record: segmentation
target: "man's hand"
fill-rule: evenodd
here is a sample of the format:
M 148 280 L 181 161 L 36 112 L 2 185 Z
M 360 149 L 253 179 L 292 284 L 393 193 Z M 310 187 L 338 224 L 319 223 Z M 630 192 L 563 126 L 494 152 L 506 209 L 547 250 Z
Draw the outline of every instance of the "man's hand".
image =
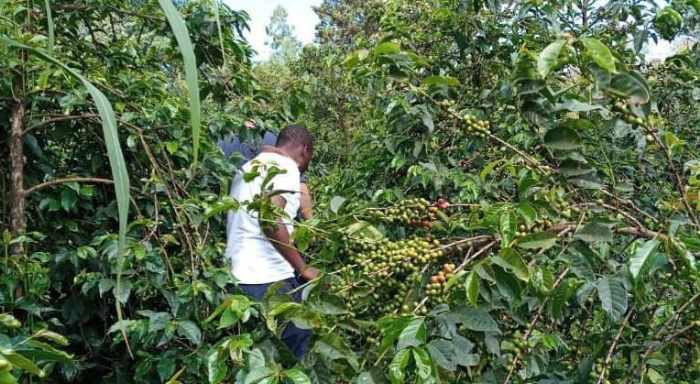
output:
M 301 277 L 308 281 L 312 280 L 320 276 L 320 271 L 317 269 L 313 267 L 308 267 L 301 273 Z

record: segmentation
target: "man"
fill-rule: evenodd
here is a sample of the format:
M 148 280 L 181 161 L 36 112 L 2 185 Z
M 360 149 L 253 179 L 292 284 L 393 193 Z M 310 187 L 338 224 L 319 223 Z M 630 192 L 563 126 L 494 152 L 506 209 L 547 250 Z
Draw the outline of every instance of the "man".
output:
M 260 143 L 253 141 L 242 141 L 235 135 L 232 136 L 230 141 L 220 140 L 216 143 L 222 150 L 227 158 L 235 153 L 239 153 L 242 157 L 238 162 L 238 167 L 242 167 L 247 162 L 260 152 L 262 146 L 275 146 L 278 137 L 274 133 L 266 131 Z M 314 217 L 311 205 L 311 198 L 306 178 L 303 174 L 300 176 L 301 188 L 301 203 L 299 213 L 296 217 L 301 220 L 310 220 Z M 244 126 L 250 130 L 255 127 L 253 122 L 247 121 Z
M 300 285 L 295 276 L 295 270 L 303 279 L 310 280 L 318 277 L 319 271 L 315 268 L 307 266 L 299 252 L 292 246 L 290 237 L 294 229 L 293 219 L 300 206 L 300 174 L 306 170 L 311 160 L 313 152 L 313 136 L 306 128 L 296 125 L 285 127 L 279 134 L 275 146 L 263 146 L 260 153 L 242 166 L 242 173 L 235 177 L 231 190 L 230 196 L 241 203 L 248 202 L 273 191 L 283 191 L 282 193 L 272 194 L 271 203 L 283 210 L 288 217 L 275 217 L 273 223 L 265 222 L 259 218 L 257 212 L 250 211 L 244 207 L 228 213 L 227 220 L 227 241 L 226 256 L 231 260 L 232 272 L 244 294 L 260 301 L 270 285 L 279 282 L 284 283 L 279 292 L 288 292 Z M 307 353 L 310 331 L 299 329 L 290 322 L 282 333 L 282 340 L 298 358 Z M 262 190 L 262 184 L 272 166 L 283 172 L 272 177 L 270 190 Z M 251 181 L 246 182 L 242 176 L 255 172 L 260 174 Z M 293 295 L 294 301 L 300 301 L 300 291 Z

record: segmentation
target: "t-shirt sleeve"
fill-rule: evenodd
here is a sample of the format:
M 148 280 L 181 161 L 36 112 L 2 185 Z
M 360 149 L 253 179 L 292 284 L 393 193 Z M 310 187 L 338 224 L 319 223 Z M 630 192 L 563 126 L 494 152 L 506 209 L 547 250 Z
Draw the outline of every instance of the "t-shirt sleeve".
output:
M 288 170 L 286 173 L 282 173 L 275 175 L 271 182 L 271 189 L 274 191 L 278 191 L 280 190 L 285 191 L 282 195 L 288 202 L 291 196 L 296 193 L 299 193 L 300 187 L 299 174 Z M 281 166 L 277 166 L 278 168 L 283 169 Z

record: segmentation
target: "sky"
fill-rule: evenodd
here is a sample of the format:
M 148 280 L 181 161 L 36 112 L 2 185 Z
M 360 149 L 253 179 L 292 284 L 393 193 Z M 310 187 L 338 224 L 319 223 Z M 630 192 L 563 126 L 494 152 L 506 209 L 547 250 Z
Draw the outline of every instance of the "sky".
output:
M 319 19 L 310 7 L 320 5 L 323 0 L 224 0 L 233 10 L 243 10 L 247 11 L 251 19 L 249 23 L 250 31 L 246 31 L 246 37 L 256 51 L 255 61 L 263 61 L 270 56 L 270 48 L 264 43 L 268 40 L 264 29 L 269 23 L 274 8 L 281 4 L 289 13 L 288 22 L 294 29 L 294 33 L 298 40 L 304 45 L 312 43 L 315 37 L 315 27 Z M 660 38 L 658 45 L 650 40 L 647 50 L 647 61 L 664 59 L 670 52 L 670 43 Z M 662 0 L 661 5 L 666 3 Z
M 253 60 L 260 61 L 265 60 L 270 55 L 270 47 L 265 45 L 267 38 L 265 28 L 269 23 L 274 8 L 280 5 L 286 9 L 289 15 L 288 22 L 294 29 L 294 34 L 301 43 L 305 45 L 313 42 L 315 35 L 315 26 L 319 20 L 317 16 L 313 11 L 311 7 L 320 5 L 323 0 L 288 0 L 284 1 L 276 0 L 224 0 L 233 10 L 245 10 L 250 16 L 251 20 L 249 21 L 250 31 L 246 33 L 246 37 L 258 54 Z

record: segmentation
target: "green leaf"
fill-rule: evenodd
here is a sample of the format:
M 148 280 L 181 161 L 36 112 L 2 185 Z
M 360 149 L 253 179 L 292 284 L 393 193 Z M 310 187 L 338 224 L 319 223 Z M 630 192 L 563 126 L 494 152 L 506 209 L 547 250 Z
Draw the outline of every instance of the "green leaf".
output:
M 33 338 L 42 338 L 53 342 L 59 345 L 64 346 L 68 346 L 69 344 L 68 339 L 62 335 L 47 329 L 43 329 L 36 332 L 33 336 Z
M 343 301 L 338 297 L 329 293 L 325 292 L 321 292 L 319 295 L 308 302 L 313 310 L 321 314 L 328 315 L 338 315 L 343 314 L 348 312 Z
M 427 345 L 427 348 L 431 358 L 437 365 L 449 371 L 455 371 L 459 365 L 466 367 L 473 366 L 478 364 L 478 355 L 470 354 L 471 345 L 468 345 L 469 348 L 460 348 L 456 340 L 460 340 L 460 343 L 467 340 L 458 336 L 454 341 L 450 341 L 442 339 L 434 341 Z
M 426 110 L 422 113 L 421 118 L 423 123 L 428 129 L 428 134 L 432 134 L 434 130 L 434 123 L 432 114 L 428 111 Z
M 623 72 L 612 77 L 610 85 L 606 90 L 617 95 L 627 98 L 631 102 L 635 104 L 646 104 L 650 99 L 650 93 L 647 85 L 643 78 L 639 75 L 635 76 L 628 73 Z
M 348 68 L 352 68 L 359 64 L 360 60 L 358 53 L 359 52 L 352 52 L 343 60 L 342 64 L 346 66 Z
M 174 374 L 176 366 L 174 359 L 163 359 L 158 362 L 156 368 L 158 375 L 163 383 Z
M 589 174 L 595 172 L 595 169 L 585 165 L 586 164 L 570 159 L 564 159 L 561 163 L 558 169 L 561 173 L 567 176 L 577 176 Z
M 453 359 L 461 353 L 454 344 L 444 339 L 440 339 L 427 345 L 428 350 L 433 360 L 441 367 L 448 371 L 455 371 L 457 368 L 457 363 Z
M 185 337 L 193 343 L 193 344 L 198 345 L 201 343 L 202 334 L 200 328 L 193 322 L 189 320 L 180 320 L 177 324 L 177 328 L 178 334 Z
M 119 237 L 116 256 L 119 263 L 117 278 L 117 287 L 121 286 L 121 271 L 124 255 L 126 230 L 129 207 L 129 179 L 124 158 L 121 150 L 113 108 L 103 93 L 77 72 L 56 59 L 36 49 L 0 35 L 0 44 L 23 49 L 35 55 L 60 67 L 77 79 L 85 86 L 96 104 L 102 123 L 103 133 L 107 149 L 112 175 L 114 182 L 118 209 Z M 116 301 L 117 317 L 120 322 L 123 318 L 119 300 Z M 122 334 L 127 341 L 126 332 L 122 328 Z
M 0 372 L 0 384 L 17 384 L 16 380 L 12 374 L 8 372 Z
M 574 185 L 586 189 L 600 189 L 604 186 L 599 179 L 593 175 L 589 174 L 585 174 L 575 178 L 568 179 L 569 182 Z
M 459 81 L 457 78 L 448 76 L 429 76 L 422 80 L 423 85 L 429 85 L 440 84 L 450 86 L 459 86 Z
M 427 350 L 423 348 L 414 348 L 412 351 L 414 360 L 416 365 L 416 373 L 418 377 L 421 381 L 425 381 L 431 378 L 432 372 L 432 360 Z
M 452 312 L 447 314 L 446 317 L 450 318 L 454 321 L 462 324 L 469 329 L 473 331 L 488 332 L 500 332 L 498 325 L 488 312 L 482 309 L 469 307 L 461 307 L 456 309 Z
M 405 316 L 396 318 L 391 316 L 387 316 L 380 319 L 377 323 L 377 327 L 382 334 L 382 342 L 381 347 L 383 350 L 392 345 L 402 332 L 405 327 L 412 321 L 411 317 Z
M 527 202 L 523 202 L 516 205 L 517 209 L 520 214 L 530 227 L 536 220 L 538 216 L 536 211 L 534 207 Z
M 12 352 L 7 354 L 3 353 L 4 357 L 12 364 L 17 367 L 21 368 L 21 369 L 39 377 L 42 378 L 45 376 L 45 372 L 30 360 L 16 352 Z
M 401 50 L 400 46 L 398 44 L 390 42 L 385 42 L 380 44 L 376 47 L 375 48 L 373 52 L 375 56 L 381 55 L 384 54 L 395 54 L 400 52 Z
M 291 369 L 284 372 L 287 378 L 291 380 L 294 384 L 311 384 L 311 381 L 307 375 L 300 370 L 298 369 Z
M 392 384 L 404 383 L 405 369 L 409 362 L 411 357 L 411 353 L 410 349 L 404 349 L 397 352 L 389 365 L 389 377 Z
M 567 305 L 567 303 L 574 293 L 574 290 L 570 280 L 564 280 L 554 291 L 552 295 L 551 303 L 549 308 L 551 317 L 558 319 L 562 314 L 564 309 Z
M 170 141 L 165 143 L 167 151 L 172 155 L 176 153 L 180 146 L 180 143 L 177 141 Z
M 545 146 L 557 150 L 572 150 L 583 146 L 583 145 L 577 132 L 569 127 L 559 126 L 548 131 L 544 137 Z
M 314 348 L 316 349 L 323 360 L 327 362 L 331 362 L 337 360 L 344 360 L 353 370 L 358 371 L 360 367 L 360 365 L 355 354 L 344 339 L 339 334 L 331 333 L 326 335 L 320 340 L 317 341 Z
M 290 311 L 302 308 L 302 305 L 298 303 L 290 301 L 291 302 L 287 302 L 281 303 L 273 308 L 273 309 L 268 312 L 269 316 L 277 316 L 281 314 L 283 314 Z
M 607 46 L 598 40 L 594 38 L 582 38 L 579 39 L 586 49 L 586 53 L 590 55 L 594 62 L 603 68 L 611 72 L 615 72 L 615 61 L 611 51 Z
M 267 379 L 271 377 L 275 372 L 271 369 L 265 366 L 258 368 L 255 370 L 248 373 L 243 381 L 243 384 L 271 383 Z
M 356 384 L 374 384 L 383 382 L 384 381 L 379 379 L 375 379 L 372 372 L 368 371 L 364 371 L 357 377 Z M 383 380 L 384 375 L 383 371 L 380 376 Z
M 609 226 L 600 223 L 592 222 L 587 224 L 580 229 L 573 235 L 574 237 L 589 243 L 598 242 L 612 242 L 613 238 L 613 233 Z
M 131 281 L 127 280 L 120 285 L 118 285 L 114 292 L 115 296 L 119 301 L 120 303 L 125 304 L 127 303 L 130 295 L 131 289 L 132 286 Z
M 30 349 L 24 349 L 20 352 L 26 357 L 47 362 L 53 362 L 70 363 L 74 361 L 74 356 L 67 353 L 61 350 L 59 350 L 48 344 L 34 339 L 25 340 L 22 347 L 32 348 Z
M 482 182 L 485 181 L 487 176 L 492 172 L 494 168 L 500 164 L 504 163 L 507 160 L 503 159 L 499 159 L 490 163 L 480 172 L 479 176 Z
M 475 272 L 471 271 L 467 277 L 464 283 L 466 291 L 467 298 L 472 305 L 476 306 L 478 302 L 479 290 L 479 279 Z
M 398 343 L 396 348 L 400 350 L 409 347 L 416 347 L 421 345 L 426 342 L 426 330 L 424 318 L 415 318 L 404 328 L 398 338 Z
M 544 232 L 534 233 L 525 236 L 519 239 L 517 245 L 518 247 L 526 249 L 541 249 L 545 250 L 550 248 L 556 244 L 558 238 L 556 235 Z
M 510 270 L 518 278 L 526 282 L 529 281 L 529 270 L 527 265 L 518 252 L 511 248 L 502 248 L 498 257 L 492 257 L 491 260 L 496 264 L 507 270 Z
M 630 272 L 635 280 L 635 281 L 639 279 L 640 275 L 647 270 L 648 270 L 650 261 L 652 260 L 651 256 L 655 253 L 658 248 L 660 244 L 660 241 L 653 239 L 645 242 L 642 246 L 638 248 L 634 254 L 630 259 L 630 267 L 629 265 Z
M 603 278 L 598 281 L 598 295 L 603 309 L 610 317 L 614 321 L 618 320 L 623 315 L 627 309 L 628 304 L 626 292 L 622 284 L 618 279 Z
M 0 325 L 10 328 L 18 328 L 22 326 L 21 322 L 11 315 L 6 313 L 0 313 Z
M 556 40 L 548 45 L 539 55 L 537 64 L 538 72 L 543 78 L 547 76 L 551 70 L 555 65 L 562 49 L 566 43 L 566 40 Z
M 506 211 L 501 214 L 500 219 L 499 225 L 501 237 L 501 246 L 507 248 L 513 238 L 517 229 L 517 217 L 513 211 Z
M 53 55 L 53 50 L 55 42 L 55 28 L 51 9 L 50 0 L 45 0 L 45 7 L 47 16 L 48 32 L 48 53 Z
M 330 208 L 333 213 L 337 214 L 339 210 L 342 205 L 346 200 L 346 198 L 339 196 L 334 196 L 331 201 L 330 204 Z
M 193 148 L 193 167 L 196 167 L 198 158 L 200 127 L 200 99 L 197 70 L 197 66 L 195 54 L 185 22 L 174 5 L 171 0 L 159 0 L 159 4 L 166 16 L 177 41 L 179 47 L 183 58 L 189 96 L 190 112 L 190 120 L 192 132 Z

